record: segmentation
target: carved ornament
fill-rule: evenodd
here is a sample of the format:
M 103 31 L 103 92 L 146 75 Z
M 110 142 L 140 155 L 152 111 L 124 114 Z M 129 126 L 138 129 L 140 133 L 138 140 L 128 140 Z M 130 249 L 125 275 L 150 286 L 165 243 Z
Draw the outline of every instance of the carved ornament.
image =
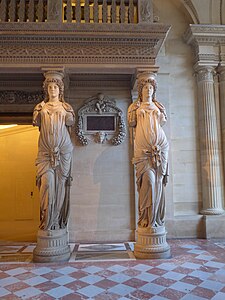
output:
M 8 91 L 0 91 L 0 104 L 34 104 L 38 103 L 42 101 L 44 97 L 44 93 L 42 91 L 34 92 L 16 91 L 11 90 L 13 91 L 6 90 Z
M 126 136 L 126 127 L 124 119 L 122 110 L 116 106 L 116 101 L 102 94 L 97 95 L 88 99 L 85 103 L 78 111 L 78 119 L 76 129 L 76 134 L 80 143 L 84 146 L 88 144 L 90 140 L 98 143 L 103 143 L 108 142 L 116 146 L 121 144 L 124 140 Z M 103 129 L 94 129 L 88 128 L 88 118 L 92 118 L 94 117 L 106 117 L 110 118 L 110 120 L 112 127 L 110 130 L 102 128 Z M 113 126 L 112 121 L 113 120 L 115 127 Z
M 63 24 L 41 23 L 35 24 L 23 23 L 0 23 L 0 62 L 4 64 L 31 64 L 35 65 L 52 64 L 68 64 L 72 65 L 77 64 L 109 63 L 118 64 L 154 64 L 158 53 L 167 34 L 170 26 L 156 23 L 140 24 Z

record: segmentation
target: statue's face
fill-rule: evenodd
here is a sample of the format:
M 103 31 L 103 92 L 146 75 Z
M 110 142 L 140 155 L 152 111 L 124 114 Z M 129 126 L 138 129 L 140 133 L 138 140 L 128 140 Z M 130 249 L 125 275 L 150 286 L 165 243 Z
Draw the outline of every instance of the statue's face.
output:
M 154 88 L 152 84 L 151 83 L 147 83 L 143 86 L 142 91 L 142 101 L 144 102 L 148 102 L 152 100 L 152 96 L 154 92 Z
M 50 99 L 58 99 L 59 95 L 59 87 L 56 83 L 52 82 L 50 82 L 48 86 L 48 92 Z

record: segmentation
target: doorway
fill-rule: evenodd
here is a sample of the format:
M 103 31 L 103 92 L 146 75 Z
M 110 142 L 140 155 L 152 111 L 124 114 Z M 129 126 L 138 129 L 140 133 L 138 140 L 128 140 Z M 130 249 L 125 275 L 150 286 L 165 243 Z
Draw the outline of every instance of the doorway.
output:
M 0 241 L 35 241 L 39 223 L 39 203 L 38 190 L 35 183 L 36 172 L 35 161 L 37 153 L 38 137 L 38 129 L 30 125 L 21 125 L 12 124 L 8 125 L 0 125 Z

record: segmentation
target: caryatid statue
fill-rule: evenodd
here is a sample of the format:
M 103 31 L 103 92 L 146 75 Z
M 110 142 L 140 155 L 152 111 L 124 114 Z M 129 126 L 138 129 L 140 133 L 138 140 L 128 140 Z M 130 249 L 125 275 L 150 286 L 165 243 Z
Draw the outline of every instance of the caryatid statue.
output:
M 69 208 L 69 197 L 71 177 L 71 168 L 73 147 L 70 136 L 70 127 L 75 123 L 75 116 L 72 107 L 64 101 L 63 95 L 64 93 L 63 74 L 59 72 L 53 72 L 49 71 L 45 73 L 45 80 L 43 86 L 46 95 L 45 99 L 34 108 L 33 117 L 33 125 L 38 126 L 40 132 L 38 146 L 38 153 L 36 161 L 37 173 L 37 183 L 40 193 L 40 224 L 39 228 L 42 230 L 57 230 L 66 228 L 68 220 Z
M 161 103 L 156 100 L 155 96 L 157 85 L 154 73 L 140 73 L 137 79 L 138 93 L 138 100 L 131 104 L 128 110 L 128 122 L 130 127 L 134 128 L 134 157 L 132 161 L 135 166 L 136 172 L 137 188 L 139 196 L 138 203 L 138 232 L 153 233 L 158 232 L 159 228 L 164 228 L 165 208 L 165 196 L 164 189 L 167 182 L 168 158 L 169 145 L 166 136 L 162 127 L 167 121 L 167 117 L 165 108 Z

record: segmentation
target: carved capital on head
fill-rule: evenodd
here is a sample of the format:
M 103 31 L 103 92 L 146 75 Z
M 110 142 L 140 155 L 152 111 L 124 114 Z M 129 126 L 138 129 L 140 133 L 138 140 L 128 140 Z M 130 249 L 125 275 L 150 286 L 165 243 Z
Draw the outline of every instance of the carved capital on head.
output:
M 195 68 L 197 76 L 198 82 L 205 81 L 209 81 L 213 82 L 214 80 L 214 76 L 216 73 L 215 68 L 211 66 L 199 66 L 195 67 Z

